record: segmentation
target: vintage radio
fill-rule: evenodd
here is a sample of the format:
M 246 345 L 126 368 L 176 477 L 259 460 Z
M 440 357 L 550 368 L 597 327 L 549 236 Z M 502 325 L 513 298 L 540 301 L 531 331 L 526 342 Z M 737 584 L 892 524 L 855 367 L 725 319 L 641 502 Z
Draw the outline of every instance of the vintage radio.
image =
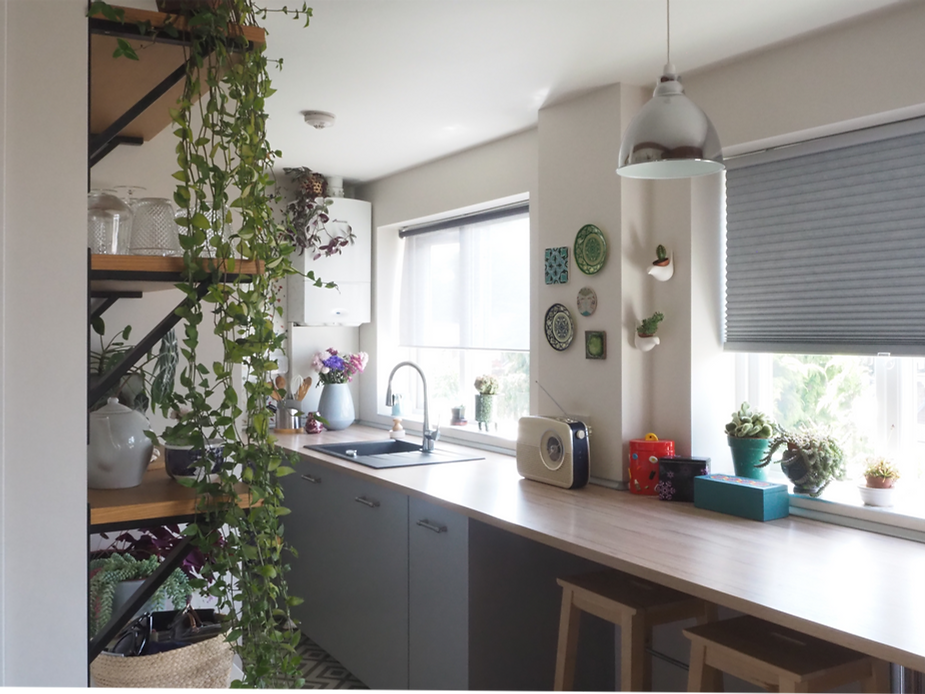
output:
M 519 474 L 526 478 L 569 489 L 585 486 L 589 482 L 590 472 L 589 429 L 585 423 L 568 417 L 527 416 L 520 419 L 516 452 L 517 469 Z

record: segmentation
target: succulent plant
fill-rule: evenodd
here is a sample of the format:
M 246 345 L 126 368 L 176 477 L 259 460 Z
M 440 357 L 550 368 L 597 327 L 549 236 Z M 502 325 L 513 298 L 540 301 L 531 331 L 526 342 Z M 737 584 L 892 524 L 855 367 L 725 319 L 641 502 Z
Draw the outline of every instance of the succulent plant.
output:
M 774 455 L 779 449 L 784 448 L 779 461 L 783 470 L 794 484 L 794 492 L 806 494 L 817 498 L 831 481 L 845 479 L 847 473 L 844 461 L 844 454 L 839 444 L 832 435 L 822 430 L 805 427 L 795 432 L 780 430 L 771 437 L 767 453 L 756 467 L 764 467 L 771 463 Z
M 736 438 L 749 438 L 768 439 L 773 435 L 774 425 L 765 414 L 757 410 L 752 410 L 748 402 L 743 402 L 738 411 L 732 413 L 730 422 L 726 424 L 725 429 L 728 436 Z
M 651 317 L 644 319 L 637 328 L 637 333 L 642 337 L 654 335 L 657 330 L 658 324 L 665 318 L 661 312 L 655 312 Z
M 865 468 L 863 474 L 864 478 L 871 477 L 876 477 L 895 480 L 900 478 L 900 473 L 898 467 L 889 460 L 882 457 L 870 457 L 865 462 Z

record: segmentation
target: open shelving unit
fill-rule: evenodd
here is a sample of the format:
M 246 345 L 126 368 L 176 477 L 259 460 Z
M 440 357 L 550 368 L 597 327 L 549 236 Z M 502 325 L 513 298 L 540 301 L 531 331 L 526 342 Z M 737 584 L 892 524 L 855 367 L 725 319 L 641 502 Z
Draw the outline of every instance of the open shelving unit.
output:
M 88 169 L 121 144 L 141 145 L 171 125 L 170 109 L 182 93 L 190 34 L 182 16 L 119 7 L 124 13 L 121 23 L 97 14 L 88 19 L 90 39 L 89 74 L 90 97 Z M 109 490 L 88 489 L 88 533 L 94 533 L 183 522 L 196 519 L 199 509 L 196 492 L 170 479 L 162 466 L 150 467 L 139 487 Z M 170 289 L 184 278 L 184 258 L 150 256 L 88 255 L 88 316 L 91 320 L 100 316 L 120 298 L 141 298 L 146 293 Z M 178 544 L 158 569 L 90 642 L 87 662 L 92 661 L 187 555 L 189 538 Z M 117 366 L 88 390 L 88 409 L 141 358 L 181 319 L 173 310 L 128 353 Z M 201 260 L 205 270 L 219 270 L 221 282 L 240 281 L 263 271 L 255 261 L 206 258 Z M 256 26 L 231 27 L 230 36 L 246 38 L 246 44 L 234 40 L 228 45 L 238 52 L 266 42 L 264 30 Z M 128 42 L 140 56 L 140 61 L 112 57 L 120 39 Z M 236 487 L 240 506 L 249 507 L 252 502 L 246 485 Z M 211 275 L 198 284 L 198 299 L 204 297 L 212 281 Z M 192 300 L 185 297 L 180 305 Z

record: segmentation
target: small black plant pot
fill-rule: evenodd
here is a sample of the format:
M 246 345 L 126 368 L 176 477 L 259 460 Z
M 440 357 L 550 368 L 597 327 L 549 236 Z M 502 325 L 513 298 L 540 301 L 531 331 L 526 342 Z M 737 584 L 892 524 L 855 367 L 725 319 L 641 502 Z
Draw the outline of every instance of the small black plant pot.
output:
M 224 444 L 220 441 L 213 441 L 206 449 L 207 456 L 213 461 L 211 468 L 207 473 L 203 464 L 198 462 L 203 456 L 204 450 L 187 445 L 177 445 L 165 444 L 165 467 L 168 474 L 171 478 L 201 478 L 206 474 L 215 474 L 220 470 L 224 460 Z
M 810 495 L 815 497 L 819 494 L 824 485 L 816 483 L 813 480 L 807 479 L 809 471 L 801 456 L 796 456 L 792 461 L 788 462 L 785 461 L 781 463 L 781 468 L 794 485 L 794 493 Z

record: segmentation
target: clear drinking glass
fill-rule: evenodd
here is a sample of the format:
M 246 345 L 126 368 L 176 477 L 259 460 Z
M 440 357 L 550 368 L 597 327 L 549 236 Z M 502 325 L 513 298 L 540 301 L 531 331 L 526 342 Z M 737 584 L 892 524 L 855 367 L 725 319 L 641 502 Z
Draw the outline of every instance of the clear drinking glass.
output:
M 129 254 L 131 232 L 133 221 L 133 211 L 110 190 L 92 190 L 88 196 L 88 244 L 93 254 Z
M 174 211 L 170 201 L 164 198 L 140 198 L 133 207 L 134 213 L 133 231 L 131 238 L 131 253 L 135 255 L 182 256 L 182 251 L 179 243 L 178 228 L 174 218 Z

